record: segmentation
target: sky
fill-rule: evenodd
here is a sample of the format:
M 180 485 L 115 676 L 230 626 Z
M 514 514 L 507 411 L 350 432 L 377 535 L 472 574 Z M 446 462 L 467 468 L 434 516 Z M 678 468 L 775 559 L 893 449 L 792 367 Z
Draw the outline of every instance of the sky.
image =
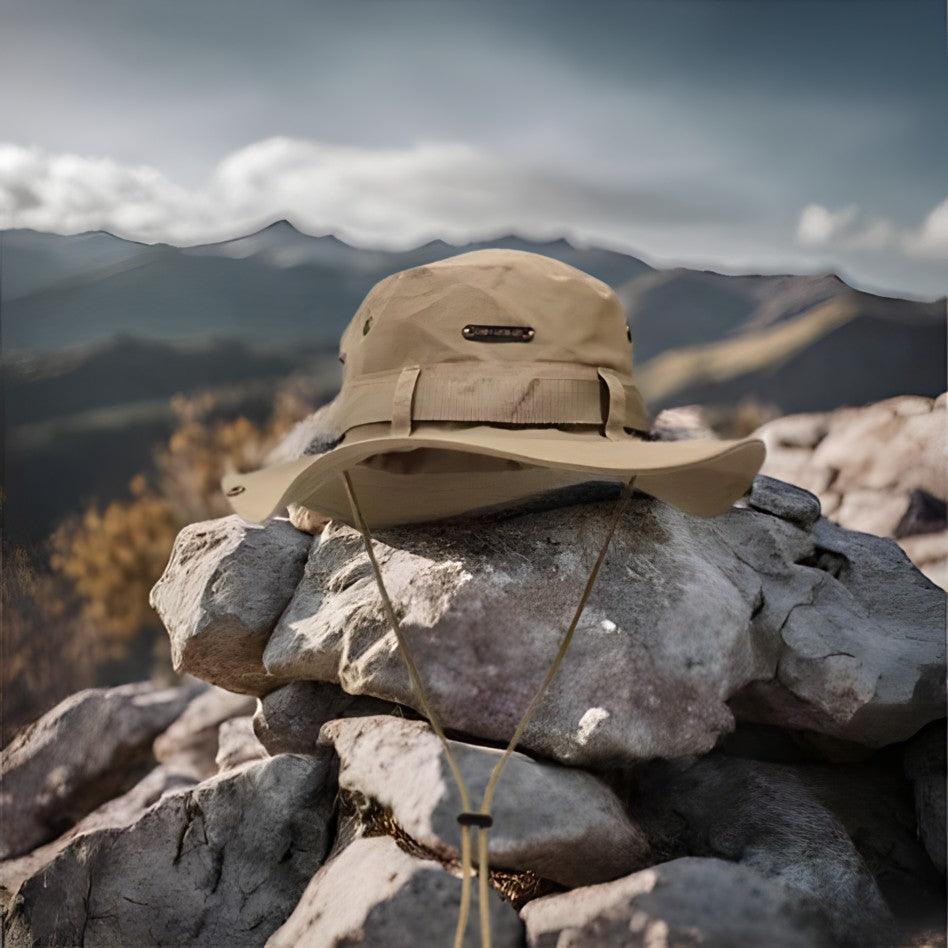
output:
M 0 0 L 0 225 L 66 233 L 103 229 L 138 240 L 193 244 L 234 237 L 285 216 L 308 233 L 334 233 L 356 245 L 403 247 L 440 237 L 455 243 L 510 232 L 624 249 L 658 265 L 700 266 L 730 272 L 838 272 L 859 286 L 928 297 L 948 291 L 948 68 L 944 0 L 874 2 L 801 0 L 582 0 L 477 0 L 339 0 L 190 0 L 185 4 L 130 0 Z

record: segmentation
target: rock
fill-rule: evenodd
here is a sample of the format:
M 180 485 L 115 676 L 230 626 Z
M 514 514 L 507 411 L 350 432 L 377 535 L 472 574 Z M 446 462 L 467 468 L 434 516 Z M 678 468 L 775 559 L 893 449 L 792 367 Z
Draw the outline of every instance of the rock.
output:
M 945 500 L 934 497 L 926 491 L 914 488 L 909 495 L 907 508 L 894 529 L 893 535 L 900 540 L 909 537 L 934 533 L 943 533 L 948 525 L 948 513 Z
M 309 681 L 299 681 L 283 686 L 260 699 L 253 720 L 253 726 L 257 737 L 270 754 L 287 753 L 313 753 L 318 745 L 320 729 L 324 723 L 333 719 L 393 713 L 404 715 L 404 709 L 371 697 L 349 695 L 336 685 Z
M 267 757 L 268 751 L 257 738 L 254 732 L 252 715 L 224 721 L 220 726 L 219 735 L 219 747 L 216 757 L 216 762 L 219 772 L 230 770 L 248 762 Z
M 948 531 L 935 533 L 904 536 L 899 539 L 899 544 L 924 575 L 943 589 L 948 589 Z
M 495 796 L 490 841 L 490 868 L 533 872 L 536 876 L 568 887 L 612 879 L 644 864 L 649 849 L 639 828 L 629 819 L 614 792 L 592 774 L 532 760 L 519 752 L 509 760 Z M 339 786 L 342 792 L 359 793 L 389 810 L 394 821 L 414 842 L 444 861 L 457 861 L 459 833 L 457 817 L 463 808 L 438 739 L 426 723 L 389 717 L 336 720 L 323 726 L 322 740 L 332 743 L 340 760 Z M 501 751 L 453 741 L 450 743 L 476 808 L 479 804 L 490 773 Z
M 286 520 L 273 520 L 263 527 L 254 527 L 234 516 L 190 525 L 179 532 L 166 570 L 151 592 L 150 601 L 169 631 L 174 668 L 180 673 L 187 672 L 231 691 L 260 695 L 284 683 L 268 675 L 260 662 L 263 649 L 303 572 L 311 538 L 297 531 Z
M 15 948 L 27 945 L 139 945 L 240 946 L 259 945 L 285 921 L 326 854 L 335 788 L 330 759 L 283 755 L 216 776 L 192 789 L 166 795 L 128 827 L 102 829 L 76 837 L 53 861 L 20 884 L 4 923 L 5 944 Z
M 945 721 L 940 721 L 928 726 L 909 742 L 905 752 L 904 763 L 906 776 L 913 782 L 918 832 L 932 861 L 943 875 L 946 870 L 946 732 Z
M 571 764 L 596 765 L 707 752 L 733 725 L 732 708 L 748 720 L 806 729 L 873 746 L 903 740 L 944 711 L 944 595 L 917 572 L 892 542 L 848 532 L 822 519 L 807 530 L 779 515 L 738 508 L 712 521 L 693 518 L 639 495 L 619 529 L 565 664 L 524 736 L 523 749 Z M 378 556 L 422 673 L 446 727 L 484 739 L 506 741 L 557 650 L 563 624 L 571 614 L 608 523 L 611 506 L 600 502 L 385 531 L 377 540 Z M 359 535 L 345 525 L 331 524 L 313 545 L 303 578 L 267 644 L 263 663 L 275 677 L 337 681 L 348 693 L 365 694 L 419 709 L 383 614 Z M 768 484 L 768 507 L 802 519 L 799 490 Z
M 253 713 L 257 702 L 251 697 L 211 686 L 193 700 L 175 722 L 153 742 L 153 752 L 156 759 L 177 773 L 188 773 L 201 780 L 217 771 L 216 756 L 218 749 L 219 728 L 225 721 Z
M 268 948 L 332 948 L 355 945 L 379 948 L 407 948 L 452 944 L 458 915 L 461 882 L 434 861 L 418 859 L 401 850 L 392 839 L 384 836 L 357 840 L 325 864 L 313 878 L 289 920 L 267 941 Z M 491 943 L 499 948 L 513 948 L 522 944 L 522 926 L 513 908 L 491 891 Z M 470 948 L 481 944 L 478 932 L 477 884 L 473 888 L 472 909 L 464 944 Z
M 20 855 L 58 836 L 105 801 L 127 790 L 149 769 L 151 742 L 180 715 L 199 689 L 195 686 L 159 689 L 145 682 L 106 689 L 88 689 L 68 697 L 19 734 L 2 753 L 0 807 L 3 812 L 0 859 Z
M 645 869 L 620 880 L 536 899 L 520 912 L 526 925 L 528 944 L 537 948 L 597 948 L 608 945 L 725 948 L 742 945 L 765 945 L 771 948 L 828 948 L 836 943 L 809 899 L 747 867 L 717 859 L 681 858 Z
M 786 416 L 767 423 L 756 432 L 767 444 L 768 454 L 762 473 L 797 484 L 818 495 L 825 514 L 846 528 L 887 536 L 907 537 L 922 529 L 945 534 L 944 507 L 948 491 L 943 456 L 946 421 L 946 400 L 905 395 L 860 408 L 844 408 L 828 413 Z M 943 543 L 937 562 L 917 560 L 911 545 L 903 542 L 903 547 L 930 579 L 948 588 L 948 545 Z
M 744 719 L 814 731 L 875 747 L 903 740 L 939 715 L 934 709 L 945 702 L 944 641 L 935 642 L 934 629 L 944 626 L 945 602 L 943 593 L 915 569 L 893 541 L 853 532 L 821 518 L 812 529 L 813 553 L 796 562 L 822 575 L 810 588 L 809 598 L 798 602 L 785 617 L 779 631 L 784 646 L 772 679 L 755 682 L 732 700 L 731 707 Z
M 81 820 L 61 837 L 34 850 L 27 855 L 0 862 L 0 886 L 11 894 L 22 881 L 45 867 L 79 835 L 97 830 L 129 826 L 141 816 L 145 810 L 168 793 L 194 785 L 195 781 L 192 774 L 179 772 L 166 765 L 160 765 L 150 771 L 147 775 L 124 794 L 106 802 Z
M 748 506 L 765 513 L 769 513 L 805 528 L 812 526 L 820 518 L 821 510 L 819 499 L 809 491 L 786 484 L 769 477 L 759 475 L 755 479 L 747 502 Z
M 866 807 L 846 803 L 846 796 L 872 791 L 856 779 L 847 781 L 839 791 L 840 769 L 765 763 L 716 754 L 691 762 L 655 762 L 636 772 L 638 789 L 634 804 L 657 852 L 668 858 L 688 855 L 728 859 L 750 867 L 768 879 L 779 881 L 819 903 L 838 940 L 873 943 L 878 935 L 889 930 L 890 916 L 874 875 L 853 842 L 848 827 L 854 832 L 888 826 L 887 820 L 866 817 Z M 904 835 L 898 842 L 907 845 L 912 841 Z M 843 812 L 834 812 L 831 802 Z

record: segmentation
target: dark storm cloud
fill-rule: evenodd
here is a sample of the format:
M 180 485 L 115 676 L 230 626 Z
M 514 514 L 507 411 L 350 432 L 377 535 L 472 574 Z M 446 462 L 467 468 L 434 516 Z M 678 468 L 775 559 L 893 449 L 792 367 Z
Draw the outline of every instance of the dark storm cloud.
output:
M 940 208 L 947 192 L 942 158 L 948 150 L 948 80 L 942 3 L 782 2 L 397 2 L 196 2 L 176 4 L 4 0 L 0 38 L 0 139 L 21 147 L 0 160 L 0 221 L 66 229 L 96 219 L 147 239 L 204 239 L 283 211 L 362 239 L 398 244 L 432 231 L 472 236 L 483 228 L 553 229 L 636 249 L 657 258 L 729 267 L 840 267 L 867 283 L 931 292 L 944 287 Z M 249 171 L 252 156 L 255 178 L 222 175 L 221 167 Z M 356 171 L 346 173 L 347 148 L 354 148 Z M 40 202 L 25 209 L 24 192 Z

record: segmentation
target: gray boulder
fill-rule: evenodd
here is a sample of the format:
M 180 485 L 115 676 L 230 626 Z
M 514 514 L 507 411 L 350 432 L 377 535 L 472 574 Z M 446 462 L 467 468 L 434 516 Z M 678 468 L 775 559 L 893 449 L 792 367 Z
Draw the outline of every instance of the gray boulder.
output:
M 637 771 L 636 809 L 656 851 L 668 858 L 688 855 L 720 858 L 740 863 L 805 895 L 822 908 L 837 938 L 847 943 L 875 944 L 881 934 L 889 932 L 890 914 L 871 868 L 849 835 L 867 835 L 885 828 L 879 847 L 901 845 L 911 850 L 911 840 L 904 833 L 893 836 L 890 812 L 881 819 L 858 796 L 872 796 L 872 783 L 842 769 L 767 763 L 715 754 L 693 761 L 655 762 Z
M 905 751 L 904 764 L 906 775 L 913 784 L 918 833 L 932 861 L 943 875 L 946 870 L 946 730 L 945 721 L 932 723 L 910 741 Z
M 187 672 L 231 691 L 257 695 L 263 694 L 284 682 L 267 674 L 261 663 L 262 650 L 301 577 L 311 539 L 284 520 L 274 520 L 262 527 L 248 525 L 235 516 L 193 524 L 183 529 L 176 540 L 168 565 L 151 592 L 150 601 L 169 631 L 173 664 L 178 673 Z
M 338 948 L 359 944 L 371 948 L 411 948 L 452 944 L 459 909 L 461 882 L 435 861 L 419 859 L 406 853 L 388 836 L 359 839 L 325 864 L 314 877 L 290 918 L 267 942 L 268 948 Z M 499 948 L 518 948 L 523 942 L 523 926 L 511 906 L 491 890 L 491 943 Z M 475 883 L 470 917 L 464 945 L 468 948 L 479 947 L 477 887 Z
M 528 944 L 534 948 L 600 948 L 607 945 L 647 948 L 672 945 L 676 948 L 728 948 L 765 945 L 769 948 L 828 948 L 836 944 L 809 898 L 744 866 L 716 859 L 682 858 L 645 869 L 620 880 L 541 898 L 530 903 L 520 912 L 527 928 Z
M 20 855 L 58 836 L 101 804 L 131 787 L 149 769 L 151 762 L 151 742 L 177 718 L 204 685 L 160 689 L 146 682 L 107 689 L 89 689 L 70 696 L 18 735 L 0 756 L 0 810 L 3 814 L 0 836 L 0 859 Z
M 258 946 L 286 920 L 327 851 L 335 787 L 330 759 L 282 755 L 209 779 L 198 787 L 165 795 L 128 827 L 102 829 L 77 836 L 54 860 L 21 883 L 13 897 L 4 924 L 5 944 L 17 948 L 29 945 L 89 945 L 125 947 L 129 945 Z
M 154 758 L 176 772 L 192 774 L 195 779 L 202 779 L 217 772 L 216 756 L 219 744 L 219 729 L 224 722 L 236 717 L 252 714 L 256 706 L 255 698 L 211 686 L 195 698 L 169 728 L 155 739 L 153 747 Z
M 567 887 L 609 880 L 646 864 L 649 848 L 639 827 L 631 820 L 613 791 L 591 774 L 553 764 L 537 762 L 518 752 L 509 760 L 498 787 L 492 811 L 494 823 L 489 836 L 491 868 L 524 871 Z M 456 818 L 463 808 L 438 739 L 426 723 L 387 716 L 332 721 L 322 728 L 322 739 L 332 744 L 340 760 L 339 785 L 341 791 L 360 794 L 389 810 L 396 825 L 416 843 L 446 863 L 458 861 L 459 829 Z M 499 750 L 451 741 L 451 746 L 476 808 L 479 804 L 490 772 L 500 755 Z
M 8 894 L 14 892 L 21 882 L 44 868 L 79 835 L 97 830 L 130 826 L 152 805 L 168 793 L 192 786 L 196 782 L 190 773 L 176 771 L 165 765 L 159 765 L 153 769 L 127 792 L 103 804 L 86 816 L 60 837 L 35 849 L 28 854 L 0 862 L 0 887 Z
M 524 749 L 568 763 L 593 765 L 706 752 L 734 725 L 733 712 L 748 720 L 806 729 L 874 746 L 902 740 L 944 712 L 944 594 L 917 571 L 893 542 L 847 531 L 821 519 L 804 530 L 798 489 L 773 483 L 755 499 L 758 509 L 736 509 L 714 520 L 695 519 L 648 498 L 637 497 L 616 536 L 569 655 L 523 740 Z M 506 741 L 550 662 L 607 526 L 611 505 L 598 503 L 390 530 L 379 534 L 377 549 L 386 580 L 434 702 L 448 728 L 496 741 Z M 276 677 L 338 681 L 348 691 L 419 708 L 387 626 L 359 535 L 346 526 L 331 523 L 312 546 L 304 576 L 264 650 L 264 665 Z
M 312 753 L 318 746 L 320 728 L 325 722 L 335 719 L 392 713 L 404 714 L 403 709 L 384 701 L 363 695 L 350 695 L 334 684 L 310 681 L 298 681 L 290 683 L 267 694 L 260 699 L 253 720 L 254 731 L 261 742 L 271 754 L 286 753 Z
M 248 715 L 228 720 L 222 723 L 219 730 L 219 743 L 216 759 L 217 768 L 221 772 L 235 768 L 249 762 L 269 756 L 267 750 L 257 738 L 254 732 L 252 717 Z

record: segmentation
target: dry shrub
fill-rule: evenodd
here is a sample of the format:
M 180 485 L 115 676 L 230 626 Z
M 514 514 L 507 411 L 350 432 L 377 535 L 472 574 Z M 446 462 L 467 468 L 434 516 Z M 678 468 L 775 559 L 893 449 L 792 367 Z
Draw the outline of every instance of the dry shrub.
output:
M 0 602 L 2 606 L 2 649 L 0 653 L 0 685 L 3 697 L 0 741 L 5 746 L 19 729 L 69 694 L 95 684 L 97 667 L 105 659 L 97 630 L 86 622 L 68 584 L 58 577 L 37 570 L 22 548 L 4 549 L 0 587 Z
M 82 617 L 89 626 L 96 629 L 100 654 L 112 658 L 121 657 L 128 644 L 144 627 L 156 625 L 156 619 L 148 604 L 148 592 L 163 570 L 179 526 L 169 503 L 149 490 L 143 477 L 138 476 L 131 483 L 132 500 L 113 501 L 102 510 L 91 506 L 81 515 L 64 522 L 50 538 L 51 553 L 50 562 L 55 573 L 66 581 L 80 605 Z

